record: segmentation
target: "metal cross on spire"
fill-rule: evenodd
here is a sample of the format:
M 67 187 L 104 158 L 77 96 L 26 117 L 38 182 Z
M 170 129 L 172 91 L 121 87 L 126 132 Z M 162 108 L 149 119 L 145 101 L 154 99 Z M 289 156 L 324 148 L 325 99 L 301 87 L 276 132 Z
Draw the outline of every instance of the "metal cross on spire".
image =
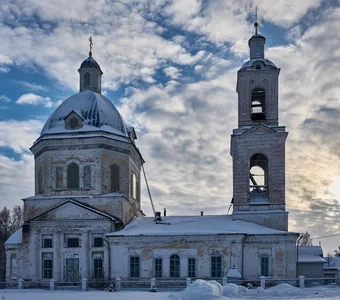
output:
M 93 57 L 92 56 L 92 48 L 93 42 L 92 41 L 92 37 L 89 38 L 90 45 L 90 49 L 89 56 Z
M 259 34 L 258 33 L 258 28 L 257 30 L 258 25 L 257 18 L 257 7 L 256 5 L 255 19 L 254 28 L 255 26 L 255 35 Z

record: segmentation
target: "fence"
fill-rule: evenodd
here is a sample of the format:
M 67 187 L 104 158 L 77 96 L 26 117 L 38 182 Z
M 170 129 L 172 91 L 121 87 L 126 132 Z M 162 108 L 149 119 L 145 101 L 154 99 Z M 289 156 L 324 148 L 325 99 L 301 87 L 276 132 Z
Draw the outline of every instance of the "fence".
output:
M 194 281 L 190 278 L 175 279 L 168 279 L 156 280 L 155 278 L 140 280 L 130 280 L 118 278 L 110 281 L 102 280 L 89 280 L 85 278 L 78 282 L 58 282 L 53 279 L 49 280 L 51 281 L 39 282 L 25 281 L 20 279 L 16 282 L 0 282 L 0 289 L 38 289 L 61 290 L 81 290 L 85 291 L 89 289 L 94 289 L 114 291 L 126 290 L 151 291 L 160 291 L 164 290 L 169 291 L 180 291 L 189 286 Z M 259 278 L 255 278 L 251 280 L 232 279 L 224 277 L 216 280 L 224 286 L 228 283 L 232 283 L 250 288 L 255 288 L 259 287 L 266 288 L 272 287 L 283 283 L 287 283 L 294 286 L 302 288 L 324 285 L 333 286 L 340 285 L 340 277 L 324 278 L 305 278 L 303 275 L 298 278 L 285 279 L 277 278 L 267 278 L 262 276 Z

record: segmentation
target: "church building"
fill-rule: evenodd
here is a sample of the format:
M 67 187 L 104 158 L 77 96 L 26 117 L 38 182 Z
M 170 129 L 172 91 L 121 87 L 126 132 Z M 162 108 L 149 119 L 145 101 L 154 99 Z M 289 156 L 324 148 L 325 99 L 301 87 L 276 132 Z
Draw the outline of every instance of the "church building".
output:
M 233 161 L 233 215 L 161 216 L 145 217 L 140 208 L 141 169 L 144 161 L 136 145 L 136 134 L 133 128 L 127 126 L 112 102 L 101 94 L 101 69 L 90 53 L 79 69 L 80 79 L 80 92 L 66 99 L 48 119 L 40 135 L 31 148 L 35 161 L 35 195 L 24 199 L 24 226 L 11 236 L 5 244 L 7 259 L 7 281 L 20 279 L 38 282 L 54 279 L 58 282 L 79 282 L 82 278 L 111 280 L 119 277 L 123 280 L 200 278 L 207 279 L 222 279 L 232 268 L 237 269 L 243 279 L 252 280 L 260 276 L 276 278 L 294 278 L 296 274 L 296 241 L 298 234 L 288 231 L 288 213 L 285 206 L 285 142 L 288 134 L 283 126 L 279 125 L 278 110 L 278 82 L 280 69 L 272 62 L 264 57 L 265 37 L 257 33 L 257 23 L 255 23 L 255 33 L 249 40 L 250 58 L 238 72 L 237 84 L 238 102 L 238 125 L 231 137 L 231 153 Z

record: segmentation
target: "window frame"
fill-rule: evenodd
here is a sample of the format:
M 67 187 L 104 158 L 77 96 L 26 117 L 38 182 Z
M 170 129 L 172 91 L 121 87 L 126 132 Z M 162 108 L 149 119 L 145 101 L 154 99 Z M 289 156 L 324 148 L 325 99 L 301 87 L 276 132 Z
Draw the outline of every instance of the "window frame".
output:
M 130 256 L 129 259 L 129 271 L 130 278 L 139 278 L 140 276 L 140 257 L 138 256 Z
M 110 188 L 111 192 L 119 192 L 120 190 L 120 168 L 118 164 L 115 163 L 110 166 Z
M 211 277 L 214 278 L 221 278 L 222 276 L 222 256 L 220 255 L 212 255 L 211 258 Z M 217 261 L 214 261 L 215 260 Z
M 67 189 L 70 190 L 78 190 L 80 187 L 79 181 L 80 182 L 79 173 L 80 169 L 78 164 L 74 162 L 71 162 L 67 167 Z M 74 169 L 71 169 L 72 168 Z
M 96 248 L 100 248 L 104 246 L 104 243 L 103 236 L 93 236 L 93 247 Z M 101 242 L 99 244 L 98 242 L 100 238 Z
M 195 278 L 196 276 L 196 258 L 192 257 L 189 257 L 188 260 L 188 278 Z
M 163 259 L 161 258 L 155 258 L 154 261 L 154 274 L 155 278 L 159 278 L 163 277 Z
M 52 279 L 53 277 L 53 252 L 43 252 L 42 255 L 42 275 L 41 273 L 42 279 Z M 48 265 L 46 264 L 44 263 L 48 263 Z
M 94 253 L 93 256 L 93 278 L 96 279 L 103 279 L 104 277 L 104 260 L 103 253 Z M 95 264 L 99 263 L 99 266 Z
M 53 236 L 49 235 L 43 235 L 42 238 L 42 243 L 41 248 L 47 249 L 49 248 L 53 248 Z M 50 242 L 47 242 L 48 241 Z
M 174 254 L 170 256 L 169 267 L 169 277 L 174 278 L 179 278 L 180 276 L 180 259 L 179 255 L 175 254 Z
M 269 273 L 270 267 L 270 260 L 268 255 L 261 255 L 260 258 L 260 276 L 261 276 L 269 277 L 270 275 L 270 271 Z M 266 260 L 266 262 L 263 261 Z
M 80 246 L 80 241 L 79 237 L 67 237 L 66 244 L 66 248 L 79 248 Z M 72 243 L 76 241 L 77 241 L 77 243 Z

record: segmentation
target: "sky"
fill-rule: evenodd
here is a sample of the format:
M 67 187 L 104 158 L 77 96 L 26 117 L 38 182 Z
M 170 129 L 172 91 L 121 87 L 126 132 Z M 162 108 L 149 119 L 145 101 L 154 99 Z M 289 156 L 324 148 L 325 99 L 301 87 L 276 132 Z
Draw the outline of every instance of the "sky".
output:
M 279 90 L 279 121 L 289 133 L 286 145 L 286 201 L 289 214 L 289 230 L 301 232 L 308 231 L 313 238 L 340 233 L 340 83 L 340 0 L 326 0 L 281 1 L 273 0 L 142 0 L 136 1 L 70 0 L 0 0 L 0 180 L 1 206 L 11 207 L 22 203 L 21 199 L 34 194 L 34 159 L 29 149 L 38 137 L 46 120 L 62 101 L 79 91 L 79 68 L 82 61 L 88 57 L 90 35 L 93 40 L 93 56 L 101 66 L 103 94 L 115 104 L 128 125 L 134 126 L 138 137 L 137 144 L 146 162 L 145 168 L 156 210 L 162 210 L 165 206 L 169 215 L 199 214 L 202 209 L 207 214 L 227 214 L 232 196 L 232 162 L 230 154 L 230 135 L 237 126 L 237 104 L 236 81 L 237 71 L 249 57 L 248 40 L 254 33 L 254 11 L 258 7 L 259 32 L 266 37 L 265 56 L 281 68 Z M 340 235 L 330 238 L 312 240 L 315 246 L 322 242 L 325 254 L 332 253 L 340 244 Z M 150 217 L 152 210 L 144 184 L 142 190 L 142 209 Z

